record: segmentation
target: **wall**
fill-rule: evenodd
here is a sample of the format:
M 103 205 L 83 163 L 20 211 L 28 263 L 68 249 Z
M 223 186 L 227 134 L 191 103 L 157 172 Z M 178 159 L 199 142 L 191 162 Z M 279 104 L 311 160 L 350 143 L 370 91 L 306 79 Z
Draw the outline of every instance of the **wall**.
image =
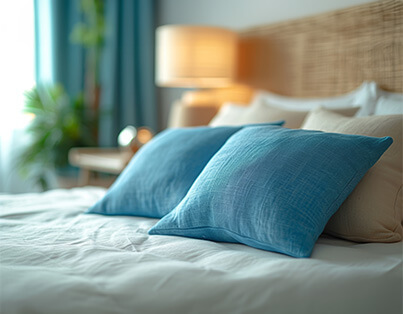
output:
M 279 1 L 272 0 L 157 0 L 157 26 L 168 24 L 197 24 L 219 26 L 225 27 L 236 30 L 241 30 L 250 27 L 308 16 L 374 1 L 374 0 L 286 0 Z M 160 126 L 165 127 L 170 106 L 173 101 L 181 97 L 184 89 L 172 88 L 159 88 Z

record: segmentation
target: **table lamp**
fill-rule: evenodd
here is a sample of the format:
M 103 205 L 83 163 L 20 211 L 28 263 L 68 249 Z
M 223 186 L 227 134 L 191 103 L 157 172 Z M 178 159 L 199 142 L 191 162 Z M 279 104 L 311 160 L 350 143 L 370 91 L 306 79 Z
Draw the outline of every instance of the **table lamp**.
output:
M 219 108 L 224 102 L 229 101 L 240 103 L 248 103 L 252 96 L 252 88 L 234 83 L 238 68 L 238 34 L 228 29 L 217 27 L 182 25 L 166 25 L 158 28 L 156 34 L 156 85 L 163 87 L 188 87 L 199 88 L 199 90 L 185 92 L 180 102 L 176 102 L 171 109 L 168 124 L 171 127 L 206 125 L 217 112 Z
M 158 28 L 156 34 L 156 84 L 163 87 L 182 87 L 213 88 L 229 86 L 233 81 L 235 76 L 237 57 L 237 34 L 227 29 L 216 27 L 181 25 L 166 25 Z

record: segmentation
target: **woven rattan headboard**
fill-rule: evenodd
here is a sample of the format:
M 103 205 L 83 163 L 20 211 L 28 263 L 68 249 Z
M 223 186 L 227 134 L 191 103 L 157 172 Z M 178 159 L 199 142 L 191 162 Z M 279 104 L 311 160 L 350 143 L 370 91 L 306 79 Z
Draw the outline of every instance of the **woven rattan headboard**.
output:
M 365 80 L 374 80 L 384 89 L 391 91 L 403 92 L 403 1 L 388 1 L 373 2 L 312 17 L 249 29 L 241 33 L 241 64 L 239 72 L 239 80 L 256 88 L 265 89 L 284 95 L 302 97 L 318 97 L 335 95 L 348 92 L 360 85 Z

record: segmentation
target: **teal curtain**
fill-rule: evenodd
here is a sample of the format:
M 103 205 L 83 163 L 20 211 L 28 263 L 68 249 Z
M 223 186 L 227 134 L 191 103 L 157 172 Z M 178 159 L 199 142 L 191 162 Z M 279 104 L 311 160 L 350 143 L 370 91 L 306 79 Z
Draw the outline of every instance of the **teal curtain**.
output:
M 51 1 L 51 19 L 52 31 L 51 35 L 52 51 L 51 50 L 53 62 L 52 65 L 54 80 L 62 84 L 70 96 L 75 96 L 84 89 L 84 73 L 85 53 L 83 47 L 70 42 L 70 34 L 75 24 L 82 21 L 82 16 L 79 10 L 79 2 L 76 0 L 71 1 L 67 0 L 61 1 L 60 0 L 55 1 Z
M 68 93 L 70 95 L 74 97 L 84 89 L 84 75 L 85 53 L 83 46 L 72 44 L 69 39 L 71 31 L 76 23 L 82 22 L 82 15 L 79 10 L 79 0 L 56 0 L 34 0 L 35 17 L 36 61 L 36 82 L 44 84 L 48 84 L 61 83 Z
M 101 91 L 99 137 L 100 146 L 115 146 L 118 134 L 126 125 L 147 126 L 157 131 L 158 125 L 154 79 L 154 61 L 155 5 L 153 0 L 104 0 L 105 17 L 107 29 L 105 43 L 100 65 L 100 77 Z M 85 52 L 82 46 L 71 43 L 69 38 L 74 25 L 84 19 L 80 11 L 80 0 L 35 0 L 36 28 L 36 46 L 37 82 L 42 83 L 41 70 L 47 66 L 51 68 L 51 82 L 62 84 L 70 96 L 74 97 L 84 89 L 85 83 Z M 47 18 L 46 14 L 50 14 L 50 34 L 46 35 L 39 24 Z M 51 54 L 51 58 L 46 58 L 47 54 Z M 44 42 L 50 40 L 49 45 Z M 51 50 L 44 53 L 44 49 Z
M 100 71 L 102 87 L 101 110 L 105 113 L 101 116 L 100 141 L 101 145 L 110 145 L 115 143 L 118 132 L 127 125 L 142 126 L 148 126 L 157 132 L 156 92 L 154 82 L 154 35 L 155 31 L 154 20 L 154 1 L 146 0 L 107 0 L 105 4 L 106 20 L 108 27 L 108 31 L 101 70 Z

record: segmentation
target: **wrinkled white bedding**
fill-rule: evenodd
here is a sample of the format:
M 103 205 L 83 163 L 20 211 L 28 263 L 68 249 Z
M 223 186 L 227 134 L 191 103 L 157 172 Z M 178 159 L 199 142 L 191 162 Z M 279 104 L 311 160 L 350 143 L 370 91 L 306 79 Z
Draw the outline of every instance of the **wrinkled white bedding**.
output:
M 216 243 L 208 241 L 168 236 L 148 236 L 147 231 L 157 220 L 138 217 L 106 216 L 81 214 L 105 193 L 101 188 L 82 188 L 70 190 L 57 190 L 41 194 L 9 195 L 0 195 L 0 313 L 170 313 L 402 313 L 402 243 L 386 244 L 360 244 L 329 238 L 320 238 L 310 259 L 297 259 L 236 244 Z

